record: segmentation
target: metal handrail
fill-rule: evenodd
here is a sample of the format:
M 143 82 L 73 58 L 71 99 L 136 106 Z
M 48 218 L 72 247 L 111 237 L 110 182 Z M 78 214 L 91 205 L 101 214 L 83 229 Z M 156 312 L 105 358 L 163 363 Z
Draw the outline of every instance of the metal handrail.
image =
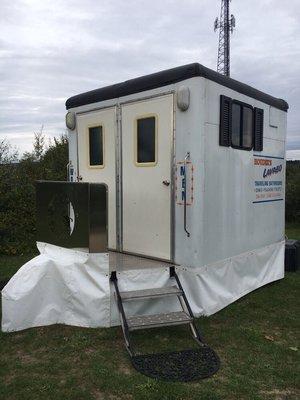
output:
M 115 289 L 117 304 L 122 328 L 126 346 L 126 348 L 131 357 L 132 355 L 133 357 L 133 352 L 131 342 L 129 336 L 129 332 L 128 325 L 125 313 L 123 306 L 121 297 L 118 286 L 118 280 L 116 271 L 113 271 L 110 276 L 110 280 L 113 284 Z
M 180 289 L 182 293 L 181 295 L 183 299 L 184 304 L 187 310 L 193 320 L 190 324 L 191 329 L 193 334 L 195 338 L 201 345 L 205 345 L 205 342 L 201 333 L 197 326 L 194 324 L 195 317 L 193 313 L 190 305 L 187 298 L 184 290 L 177 274 L 173 265 L 171 268 L 170 266 L 170 276 L 171 278 L 175 278 L 178 288 Z
M 187 153 L 184 160 L 184 230 L 186 233 L 188 238 L 189 236 L 190 238 L 190 233 L 187 229 L 187 189 L 187 172 L 186 174 L 187 166 L 187 162 L 190 158 L 190 152 L 187 152 Z

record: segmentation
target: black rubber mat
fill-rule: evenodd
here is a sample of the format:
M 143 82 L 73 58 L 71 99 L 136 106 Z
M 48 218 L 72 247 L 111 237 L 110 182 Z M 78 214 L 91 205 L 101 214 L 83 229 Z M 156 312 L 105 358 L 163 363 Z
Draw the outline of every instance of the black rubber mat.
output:
M 187 382 L 207 378 L 211 376 L 219 370 L 220 366 L 220 361 L 218 356 L 212 349 L 206 346 L 196 349 L 192 349 L 167 353 L 142 355 L 132 356 L 132 363 L 136 370 L 147 376 L 161 380 Z

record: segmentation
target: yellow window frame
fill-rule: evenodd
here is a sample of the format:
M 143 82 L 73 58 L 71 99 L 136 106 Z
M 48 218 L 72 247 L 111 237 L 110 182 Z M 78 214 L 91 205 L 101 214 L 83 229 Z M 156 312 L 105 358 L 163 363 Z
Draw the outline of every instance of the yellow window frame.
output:
M 139 115 L 139 116 L 135 118 L 134 142 L 134 164 L 138 167 L 152 167 L 157 165 L 158 161 L 158 118 L 157 114 L 151 113 L 152 114 L 147 114 Z M 155 161 L 153 162 L 144 162 L 142 163 L 138 162 L 138 142 L 137 138 L 138 134 L 138 121 L 142 119 L 152 118 L 153 116 L 155 119 Z
M 102 123 L 98 123 L 96 124 L 91 124 L 87 126 L 87 154 L 88 168 L 93 169 L 103 169 L 105 166 L 105 129 L 103 124 Z M 102 164 L 96 165 L 91 165 L 90 162 L 90 129 L 93 128 L 99 128 L 101 127 L 102 129 L 102 144 L 103 156 L 103 160 Z

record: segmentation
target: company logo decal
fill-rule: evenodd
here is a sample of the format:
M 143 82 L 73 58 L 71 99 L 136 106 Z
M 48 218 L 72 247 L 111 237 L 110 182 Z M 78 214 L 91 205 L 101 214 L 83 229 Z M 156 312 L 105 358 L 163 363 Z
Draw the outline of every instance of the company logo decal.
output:
M 270 176 L 274 174 L 276 174 L 282 171 L 282 164 L 281 164 L 277 166 L 269 169 L 264 169 L 263 176 L 265 178 Z

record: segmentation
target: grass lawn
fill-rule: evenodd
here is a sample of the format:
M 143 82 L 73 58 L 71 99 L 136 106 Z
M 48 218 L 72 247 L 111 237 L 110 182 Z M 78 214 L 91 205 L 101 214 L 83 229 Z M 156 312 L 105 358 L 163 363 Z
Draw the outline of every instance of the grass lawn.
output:
M 169 383 L 152 380 L 138 373 L 131 365 L 123 344 L 123 337 L 120 328 L 100 329 L 87 329 L 64 326 L 54 326 L 31 329 L 25 331 L 8 334 L 0 333 L 0 399 L 11 400 L 15 399 L 30 400 L 50 399 L 59 400 L 83 400 L 87 399 L 104 400 L 154 399 L 161 400 L 262 400 L 300 400 L 299 317 L 299 305 L 300 273 L 288 273 L 284 279 L 261 288 L 248 295 L 209 318 L 201 318 L 197 321 L 207 341 L 218 352 L 222 363 L 220 371 L 211 378 L 193 383 Z M 139 348 L 148 351 L 161 351 L 187 348 L 194 343 L 188 340 L 188 331 L 185 326 L 134 333 L 134 338 Z M 8 257 L 0 256 L 0 280 L 11 276 L 29 257 Z M 299 237 L 300 228 L 290 226 L 288 237 Z

